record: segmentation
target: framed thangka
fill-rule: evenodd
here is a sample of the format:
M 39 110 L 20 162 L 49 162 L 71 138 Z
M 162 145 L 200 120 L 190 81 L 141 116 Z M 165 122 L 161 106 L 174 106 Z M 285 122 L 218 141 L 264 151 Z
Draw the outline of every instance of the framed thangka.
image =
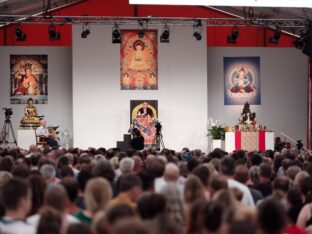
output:
M 120 74 L 121 90 L 158 90 L 158 61 L 157 38 L 157 30 L 144 30 L 144 36 L 140 35 L 139 37 L 139 30 L 121 30 L 120 64 Z
M 156 131 L 155 124 L 157 123 L 158 119 L 158 101 L 156 100 L 131 100 L 130 103 L 130 120 L 131 128 L 135 128 L 139 129 L 141 133 L 144 138 L 144 143 L 146 148 L 152 147 L 156 147 Z
M 224 105 L 242 105 L 247 102 L 253 105 L 260 105 L 261 103 L 260 75 L 260 57 L 224 57 Z
M 32 98 L 34 103 L 41 104 L 46 104 L 48 100 L 48 59 L 47 55 L 10 55 L 10 98 L 11 104 L 25 104 L 29 98 Z

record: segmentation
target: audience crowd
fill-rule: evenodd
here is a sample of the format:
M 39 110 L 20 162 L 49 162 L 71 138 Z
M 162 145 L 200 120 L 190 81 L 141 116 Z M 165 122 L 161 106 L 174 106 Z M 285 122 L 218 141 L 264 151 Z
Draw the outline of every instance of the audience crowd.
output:
M 279 151 L 250 152 L 240 151 L 228 153 L 217 149 L 207 155 L 199 150 L 190 150 L 185 148 L 179 152 L 166 149 L 159 151 L 151 150 L 121 152 L 117 149 L 93 148 L 82 150 L 77 148 L 69 149 L 52 149 L 48 146 L 40 148 L 32 144 L 28 151 L 15 148 L 0 148 L 0 233 L 6 234 L 167 234 L 295 234 L 312 233 L 312 156 L 307 153 L 299 154 L 296 150 L 286 149 Z

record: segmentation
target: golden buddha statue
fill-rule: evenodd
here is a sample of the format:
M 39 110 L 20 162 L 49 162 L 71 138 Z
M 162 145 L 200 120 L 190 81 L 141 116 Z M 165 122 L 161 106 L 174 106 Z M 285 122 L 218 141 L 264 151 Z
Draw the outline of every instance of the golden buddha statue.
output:
M 37 112 L 37 108 L 33 105 L 33 99 L 31 98 L 29 98 L 27 102 L 27 105 L 24 110 L 24 117 L 22 118 L 21 123 L 23 125 L 40 125 L 40 119 Z

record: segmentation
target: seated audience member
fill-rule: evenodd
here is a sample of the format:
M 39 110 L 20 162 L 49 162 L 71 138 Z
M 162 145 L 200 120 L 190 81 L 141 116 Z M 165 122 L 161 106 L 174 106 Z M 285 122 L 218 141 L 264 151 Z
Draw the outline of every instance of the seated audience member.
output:
M 60 212 L 62 217 L 64 220 L 64 228 L 66 228 L 68 224 L 75 223 L 79 222 L 75 217 L 69 214 L 68 213 L 68 197 L 66 192 L 64 188 L 60 185 L 54 185 L 46 190 L 45 196 L 44 199 L 44 207 L 48 206 L 53 208 Z M 39 214 L 36 214 L 31 216 L 27 218 L 27 222 L 28 222 L 32 225 L 37 228 L 41 217 L 39 210 Z
M 60 181 L 56 176 L 56 170 L 54 166 L 50 164 L 44 164 L 44 165 L 40 167 L 40 173 L 45 180 L 46 180 L 48 187 L 52 186 L 52 185 L 56 184 Z
M 62 179 L 61 183 L 65 189 L 67 193 L 69 199 L 68 206 L 68 213 L 74 216 L 80 211 L 80 209 L 76 204 L 75 202 L 77 198 L 79 190 L 79 185 L 76 179 L 75 179 L 71 177 L 67 177 L 67 178 Z
M 166 207 L 166 199 L 163 195 L 159 194 L 151 193 L 145 193 L 140 196 L 137 201 L 137 209 L 140 216 L 143 220 L 150 220 L 157 216 L 158 215 L 164 212 Z
M 142 190 L 142 183 L 140 179 L 137 175 L 129 174 L 130 175 L 121 176 L 120 178 L 119 193 L 116 198 L 115 198 L 111 201 L 109 205 L 116 205 L 122 203 L 126 203 L 132 207 L 135 208 L 136 206 L 135 202 Z
M 62 219 L 61 213 L 55 209 L 51 207 L 44 207 L 40 212 L 40 218 L 36 234 L 48 234 L 46 233 L 60 234 L 64 233 L 65 229 L 64 225 L 64 221 Z
M 70 224 L 67 229 L 66 234 L 92 234 L 92 232 L 90 228 L 84 224 L 80 223 L 73 223 L 75 224 Z
M 224 232 L 222 232 L 223 226 L 223 220 L 224 210 L 222 206 L 216 202 L 210 202 L 206 203 L 206 204 L 201 211 L 201 217 L 202 223 L 200 224 L 202 231 L 201 233 L 211 233 L 220 234 Z
M 165 171 L 165 165 L 166 165 L 163 161 L 158 158 L 153 157 L 148 163 L 146 169 L 152 173 L 154 175 L 155 179 L 155 185 L 154 183 L 155 192 L 159 192 L 166 183 L 163 176 Z
M 290 185 L 290 181 L 288 177 L 284 176 L 277 176 L 273 182 L 273 189 L 272 196 L 279 200 L 283 203 L 286 204 L 286 200 L 287 192 L 289 191 Z
M 171 218 L 176 225 L 179 233 L 182 233 L 184 224 L 184 209 L 180 194 L 176 186 L 172 184 L 168 184 L 164 186 L 160 192 L 165 197 L 167 201 L 166 205 L 165 214 L 170 218 Z
M 77 179 L 79 186 L 79 192 L 75 202 L 77 206 L 81 209 L 85 209 L 85 205 L 84 198 L 85 187 L 87 183 L 93 176 L 91 172 L 91 166 L 89 165 L 85 165 L 83 166 L 82 166 L 80 171 L 77 177 Z
M 141 172 L 143 169 L 143 162 L 141 157 L 137 155 L 134 155 L 132 158 L 134 161 L 133 173 L 137 174 Z
M 46 126 L 46 121 L 47 120 L 43 119 L 40 121 L 40 125 L 36 130 L 37 137 L 38 136 L 44 138 L 42 141 L 44 141 L 50 146 L 53 148 L 57 148 L 59 147 L 58 143 L 54 137 L 54 136 L 50 134 L 48 128 Z
M 136 215 L 134 209 L 125 203 L 122 203 L 117 205 L 109 207 L 106 212 L 102 211 L 98 212 L 94 218 L 94 221 L 92 227 L 94 234 L 108 234 L 112 232 L 112 229 L 116 222 L 117 222 L 122 219 L 135 217 L 134 216 Z
M 134 160 L 131 158 L 125 157 L 127 158 L 124 158 L 120 161 L 119 166 L 119 170 L 120 168 L 121 175 L 127 175 L 133 173 L 134 165 Z
M 263 196 L 260 191 L 257 190 L 253 188 L 248 186 L 247 184 L 249 180 L 249 172 L 247 166 L 242 165 L 238 165 L 235 169 L 234 179 L 243 184 L 247 186 L 250 191 L 253 198 L 255 204 L 256 204 L 261 200 L 263 199 Z
M 194 176 L 189 176 L 186 181 L 185 184 L 183 197 L 184 199 L 184 207 L 186 214 L 188 213 L 191 208 L 194 202 L 199 199 L 200 200 L 205 200 L 205 190 L 203 185 L 198 177 Z
M 33 215 L 37 213 L 39 209 L 43 206 L 44 202 L 44 196 L 47 186 L 47 184 L 43 177 L 39 175 L 33 174 L 35 175 L 31 175 L 28 179 L 28 182 L 32 192 L 32 207 L 29 215 Z
M 3 204 L 5 209 L 5 215 L 0 221 L 0 227 L 1 233 L 8 234 L 36 234 L 36 228 L 27 222 L 24 221 L 30 211 L 31 207 L 31 191 L 28 184 L 24 181 L 20 179 L 12 179 L 3 186 L 2 195 Z
M 140 219 L 136 218 L 129 218 L 127 219 L 122 219 L 115 224 L 112 231 L 112 234 L 126 234 L 124 233 L 131 234 L 149 234 L 148 230 L 147 229 L 144 225 L 144 224 Z
M 212 173 L 210 171 L 207 166 L 203 165 L 199 165 L 193 170 L 193 174 L 199 178 L 203 185 L 205 190 L 205 196 L 208 200 L 210 198 L 209 189 L 211 178 Z
M 82 211 L 82 210 L 78 212 L 75 216 L 81 222 L 89 226 L 92 224 L 92 220 L 95 214 L 100 211 L 105 211 L 106 208 L 111 200 L 112 196 L 112 192 L 111 187 L 109 183 L 106 179 L 102 178 L 94 178 L 90 180 L 89 180 L 86 186 L 85 191 L 85 200 L 86 210 Z
M 286 232 L 286 233 L 293 234 L 293 233 L 298 234 L 304 234 L 305 232 L 305 230 L 304 229 L 297 226 L 296 224 L 301 208 L 302 210 L 303 205 L 302 198 L 299 190 L 295 188 L 293 188 L 289 190 L 287 194 L 287 206 L 286 204 L 287 210 L 288 226 Z
M 254 201 L 250 192 L 250 191 L 247 186 L 233 179 L 235 170 L 235 162 L 232 158 L 228 157 L 226 157 L 222 159 L 220 165 L 220 171 L 227 179 L 228 187 L 231 188 L 236 188 L 242 192 L 243 194 L 243 196 L 241 202 L 242 204 L 251 207 L 249 208 L 254 208 Z
M 303 228 L 305 228 L 311 225 L 312 225 L 312 179 L 311 177 L 307 177 L 301 181 L 300 188 L 301 196 L 303 197 L 303 201 L 304 205 L 299 214 L 297 221 L 297 226 Z
M 141 171 L 138 175 L 142 182 L 142 190 L 145 191 L 150 192 L 154 192 L 154 184 L 155 178 L 153 173 L 152 172 L 145 169 L 146 170 Z
M 271 182 L 272 170 L 271 166 L 267 163 L 261 163 L 259 167 L 259 183 L 254 185 L 253 188 L 254 188 L 261 192 L 264 197 L 266 197 L 272 194 L 272 187 Z
M 286 212 L 285 208 L 281 202 L 275 199 L 266 199 L 258 205 L 258 223 L 262 234 L 283 234 L 285 230 L 286 226 Z

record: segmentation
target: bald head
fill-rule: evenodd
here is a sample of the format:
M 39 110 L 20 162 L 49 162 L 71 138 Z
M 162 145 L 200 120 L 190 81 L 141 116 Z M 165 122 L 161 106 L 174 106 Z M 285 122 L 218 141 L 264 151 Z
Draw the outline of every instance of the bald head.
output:
M 40 125 L 44 127 L 46 127 L 46 121 L 47 120 L 43 119 L 40 121 Z
M 179 176 L 179 168 L 173 163 L 168 163 L 165 167 L 164 179 L 168 182 L 176 182 L 178 180 Z

